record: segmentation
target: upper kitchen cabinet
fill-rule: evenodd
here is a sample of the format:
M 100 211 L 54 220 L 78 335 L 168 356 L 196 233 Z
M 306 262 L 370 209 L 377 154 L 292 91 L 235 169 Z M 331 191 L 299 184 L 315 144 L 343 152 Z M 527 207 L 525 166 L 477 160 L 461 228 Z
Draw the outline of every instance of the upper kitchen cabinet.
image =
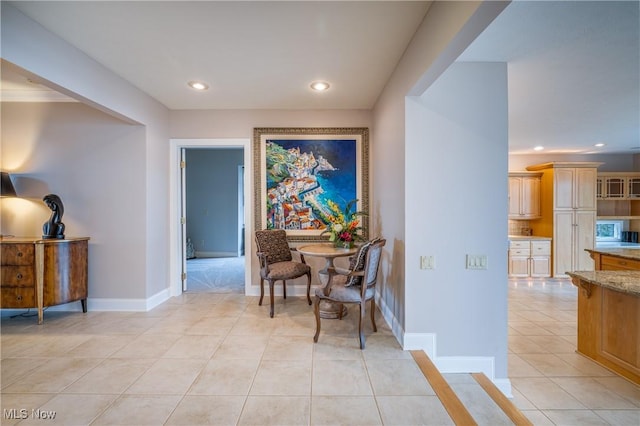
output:
M 599 173 L 597 179 L 597 204 L 598 218 L 610 219 L 636 220 L 640 219 L 640 172 L 607 172 L 605 173 Z
M 581 270 L 594 270 L 593 261 L 585 250 L 594 248 L 595 242 L 595 231 L 597 204 L 596 197 L 597 169 L 602 163 L 590 162 L 553 162 L 526 167 L 530 171 L 542 172 L 541 183 L 541 219 L 531 223 L 535 235 L 543 236 L 552 238 L 552 269 L 554 277 L 567 277 L 566 272 Z
M 541 217 L 540 202 L 540 185 L 542 173 L 538 172 L 510 172 L 508 180 L 509 192 L 509 209 L 508 218 L 514 220 L 526 220 L 537 219 Z
M 610 172 L 608 173 L 599 173 L 597 179 L 597 195 L 598 199 L 629 200 L 640 200 L 640 173 L 636 172 Z
M 554 189 L 554 208 L 560 210 L 570 210 L 581 209 L 596 210 L 597 206 L 596 201 L 596 189 L 597 169 L 590 167 L 558 167 L 555 172 Z

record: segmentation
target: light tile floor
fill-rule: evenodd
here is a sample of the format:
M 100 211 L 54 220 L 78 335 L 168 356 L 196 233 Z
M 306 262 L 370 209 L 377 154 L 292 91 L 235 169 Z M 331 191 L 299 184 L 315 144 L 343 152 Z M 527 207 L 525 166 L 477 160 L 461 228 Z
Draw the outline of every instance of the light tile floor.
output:
M 376 424 L 399 425 L 423 424 L 440 425 L 453 423 L 408 352 L 403 352 L 380 316 L 376 335 L 367 323 L 367 349 L 361 352 L 357 343 L 355 309 L 343 321 L 324 320 L 319 343 L 312 344 L 315 322 L 312 311 L 303 298 L 277 299 L 275 319 L 268 318 L 268 306 L 257 307 L 257 298 L 233 294 L 187 293 L 145 313 L 90 312 L 86 314 L 46 311 L 44 325 L 36 326 L 36 317 L 2 319 L 1 352 L 2 424 L 125 425 L 234 425 Z M 575 339 L 575 288 L 567 281 L 512 281 L 509 285 L 509 370 L 516 405 L 537 425 L 554 424 L 576 425 L 599 424 L 640 426 L 640 389 L 574 353 Z M 469 375 L 444 375 L 481 425 L 511 424 L 479 392 Z M 55 418 L 43 421 L 55 411 Z
M 640 425 L 640 387 L 633 384 L 615 375 L 575 352 L 577 331 L 576 326 L 577 290 L 569 280 L 537 280 L 510 280 L 509 285 L 509 376 L 511 380 L 515 405 L 536 425 Z

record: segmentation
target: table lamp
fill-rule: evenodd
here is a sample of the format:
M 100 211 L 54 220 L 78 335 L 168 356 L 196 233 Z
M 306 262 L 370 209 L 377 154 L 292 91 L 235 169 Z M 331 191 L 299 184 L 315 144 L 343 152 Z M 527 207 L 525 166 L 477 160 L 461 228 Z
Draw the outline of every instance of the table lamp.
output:
M 17 195 L 15 189 L 8 172 L 1 172 L 1 180 L 0 197 L 16 197 Z

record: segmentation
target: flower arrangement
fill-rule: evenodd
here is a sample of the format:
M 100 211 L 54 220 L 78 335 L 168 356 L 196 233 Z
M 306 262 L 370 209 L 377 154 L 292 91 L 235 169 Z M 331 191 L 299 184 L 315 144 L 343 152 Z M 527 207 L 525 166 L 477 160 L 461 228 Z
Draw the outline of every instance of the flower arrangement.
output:
M 331 213 L 326 217 L 330 223 L 327 229 L 321 233 L 324 234 L 329 233 L 329 241 L 334 242 L 335 247 L 343 247 L 348 248 L 353 246 L 356 241 L 363 239 L 359 232 L 362 228 L 359 216 L 366 216 L 366 212 L 355 211 L 358 199 L 349 201 L 343 211 L 338 204 L 330 200 L 326 201 Z

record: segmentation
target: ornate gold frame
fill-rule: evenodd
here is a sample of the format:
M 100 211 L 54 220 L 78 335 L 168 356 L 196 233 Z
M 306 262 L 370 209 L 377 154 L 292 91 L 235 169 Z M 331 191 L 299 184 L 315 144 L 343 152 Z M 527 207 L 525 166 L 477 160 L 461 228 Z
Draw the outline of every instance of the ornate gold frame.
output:
M 280 139 L 305 140 L 315 139 L 348 140 L 355 140 L 357 145 L 357 158 L 356 162 L 358 210 L 370 212 L 369 205 L 369 128 L 254 128 L 253 143 L 254 197 L 254 229 L 258 230 L 266 228 L 266 204 L 264 199 L 266 192 L 266 180 L 264 179 L 266 167 L 264 156 L 266 140 L 276 138 Z M 327 241 L 329 236 L 320 236 L 320 231 L 287 230 L 288 239 L 293 242 L 314 242 Z M 369 230 L 369 216 L 362 216 L 363 237 L 368 240 Z

